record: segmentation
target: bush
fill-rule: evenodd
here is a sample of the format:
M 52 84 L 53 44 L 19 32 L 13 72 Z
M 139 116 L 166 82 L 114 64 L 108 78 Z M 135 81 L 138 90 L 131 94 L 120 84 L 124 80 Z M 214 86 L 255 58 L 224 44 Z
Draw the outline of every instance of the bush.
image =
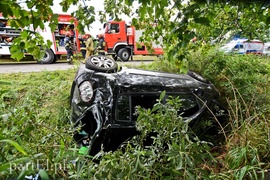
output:
M 227 124 L 228 133 L 228 138 L 226 144 L 226 149 L 227 153 L 223 169 L 226 175 L 236 177 L 249 176 L 256 177 L 259 168 L 269 169 L 270 149 L 269 143 L 270 141 L 270 128 L 269 123 L 270 113 L 270 86 L 270 71 L 269 60 L 257 55 L 240 55 L 224 54 L 214 50 L 205 52 L 201 51 L 195 52 L 190 56 L 189 65 L 190 69 L 194 70 L 213 82 L 220 91 L 221 92 L 222 104 L 226 103 L 230 114 Z
M 188 122 L 184 122 L 177 112 L 180 104 L 179 100 L 175 99 L 170 99 L 166 104 L 162 104 L 160 100 L 156 104 L 153 109 L 145 109 L 138 107 L 137 112 L 139 116 L 137 122 L 137 127 L 143 134 L 134 138 L 123 146 L 122 149 L 113 153 L 105 153 L 103 157 L 96 168 L 92 170 L 92 176 L 97 179 L 105 179 L 109 177 L 112 179 L 177 179 L 181 176 L 181 179 L 192 179 L 205 178 L 209 176 L 209 171 L 208 167 L 214 166 L 215 160 L 209 151 L 210 149 L 210 144 L 199 140 L 189 127 Z M 152 143 L 151 143 L 146 146 L 145 141 L 149 137 Z M 160 98 L 161 100 L 164 95 L 164 91 Z

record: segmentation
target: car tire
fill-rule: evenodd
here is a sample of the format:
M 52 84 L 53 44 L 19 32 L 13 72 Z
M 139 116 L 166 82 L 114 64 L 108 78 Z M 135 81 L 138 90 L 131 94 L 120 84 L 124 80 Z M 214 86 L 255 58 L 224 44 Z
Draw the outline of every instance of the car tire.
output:
M 204 83 L 209 84 L 210 84 L 210 82 L 198 74 L 194 72 L 189 70 L 187 73 L 187 75 L 188 75 L 197 80 Z
M 50 64 L 54 62 L 55 60 L 53 52 L 49 49 L 46 49 L 45 52 L 44 57 L 37 61 L 40 63 L 43 64 Z
M 117 63 L 113 59 L 106 56 L 98 55 L 94 55 L 89 57 L 88 57 L 86 61 L 85 67 L 88 69 L 95 70 L 101 72 L 106 72 L 110 73 L 112 72 L 116 72 L 116 71 L 118 67 Z
M 131 55 L 130 50 L 127 49 L 127 48 L 123 48 L 119 50 L 117 54 L 119 58 L 123 61 L 128 61 Z

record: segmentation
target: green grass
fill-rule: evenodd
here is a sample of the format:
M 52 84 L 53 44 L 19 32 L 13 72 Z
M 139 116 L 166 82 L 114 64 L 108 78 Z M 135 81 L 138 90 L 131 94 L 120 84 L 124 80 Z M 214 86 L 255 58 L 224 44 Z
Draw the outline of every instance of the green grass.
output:
M 0 176 L 1 179 L 12 176 L 18 177 L 22 171 L 18 168 L 20 164 L 35 162 L 36 158 L 45 160 L 46 159 L 53 163 L 60 162 L 61 154 L 65 148 L 65 150 L 73 146 L 69 120 L 69 115 L 70 109 L 68 104 L 70 87 L 75 72 L 73 69 L 68 71 L 62 71 L 34 73 L 22 73 L 6 75 L 1 75 L 0 81 L 10 82 L 10 84 L 0 86 L 0 91 L 5 92 L 0 94 L 1 102 L 0 106 L 1 132 L 1 139 L 11 140 L 18 143 L 19 146 L 13 146 L 9 143 L 0 143 L 1 149 L 1 154 L 0 158 L 1 163 L 0 167 L 1 171 Z M 13 164 L 18 164 L 11 175 L 8 168 Z M 25 153 L 20 153 L 19 147 L 24 150 Z M 9 167 L 5 169 L 5 165 Z M 21 160 L 20 158 L 25 158 Z
M 30 73 L 1 74 L 0 79 L 0 167 L 0 179 L 8 179 L 17 177 L 22 180 L 24 175 L 39 173 L 45 180 L 47 176 L 51 179 L 102 179 L 106 178 L 117 179 L 151 179 L 195 179 L 256 179 L 260 179 L 262 172 L 270 168 L 270 141 L 269 100 L 269 61 L 254 57 L 227 56 L 213 53 L 208 53 L 194 54 L 190 60 L 190 68 L 210 79 L 221 91 L 223 104 L 229 108 L 229 117 L 222 123 L 226 138 L 214 146 L 209 142 L 203 141 L 186 126 L 177 115 L 176 110 L 179 103 L 175 100 L 166 105 L 158 104 L 155 111 L 139 109 L 139 127 L 146 132 L 154 128 L 159 134 L 151 148 L 143 148 L 140 139 L 135 139 L 132 145 L 127 145 L 125 152 L 119 151 L 106 153 L 102 152 L 95 158 L 78 154 L 78 149 L 72 138 L 73 131 L 69 122 L 70 110 L 69 104 L 70 88 L 76 69 L 72 69 L 65 71 Z M 166 61 L 156 61 L 150 65 L 144 65 L 140 67 L 157 70 L 178 72 L 177 66 L 169 65 Z M 200 127 L 204 130 L 210 127 L 209 119 L 203 119 Z M 161 148 L 165 143 L 169 149 Z M 38 164 L 44 168 L 37 168 Z M 74 160 L 78 164 L 73 164 Z M 223 136 L 222 132 L 219 136 Z

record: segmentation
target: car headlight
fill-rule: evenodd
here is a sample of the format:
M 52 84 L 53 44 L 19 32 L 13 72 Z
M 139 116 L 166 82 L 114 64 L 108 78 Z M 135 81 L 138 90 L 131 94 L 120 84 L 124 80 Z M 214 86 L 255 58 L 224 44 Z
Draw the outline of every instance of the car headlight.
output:
M 93 95 L 93 89 L 91 83 L 88 81 L 84 81 L 79 87 L 80 92 L 80 96 L 81 98 L 84 102 L 88 102 L 92 99 Z

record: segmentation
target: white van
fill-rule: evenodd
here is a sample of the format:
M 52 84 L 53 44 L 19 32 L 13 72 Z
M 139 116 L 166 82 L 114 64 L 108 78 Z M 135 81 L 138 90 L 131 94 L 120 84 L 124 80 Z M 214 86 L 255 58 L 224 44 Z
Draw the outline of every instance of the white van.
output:
M 253 54 L 262 54 L 264 50 L 264 44 L 262 41 L 258 40 L 250 40 L 250 41 L 247 39 L 235 39 L 237 40 L 233 40 L 221 47 L 220 50 L 226 53 L 246 54 L 252 53 Z

